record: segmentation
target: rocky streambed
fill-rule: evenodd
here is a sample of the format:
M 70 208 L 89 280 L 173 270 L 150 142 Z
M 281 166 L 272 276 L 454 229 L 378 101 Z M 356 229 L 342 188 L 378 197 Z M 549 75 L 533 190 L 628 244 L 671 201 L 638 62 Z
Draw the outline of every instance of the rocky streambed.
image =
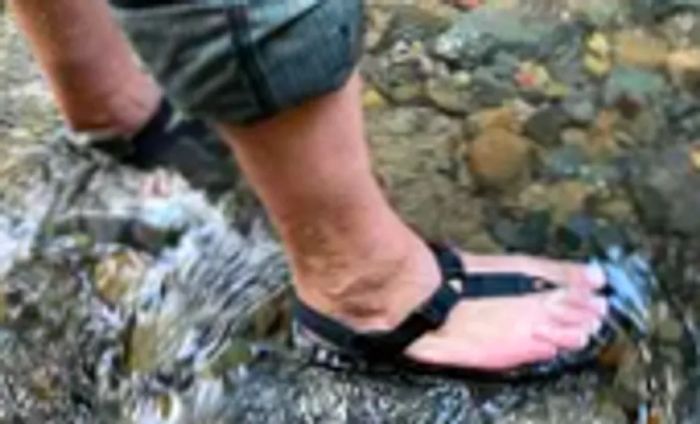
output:
M 41 79 L 9 17 L 0 21 L 0 405 L 1 423 L 490 423 L 693 423 L 700 419 L 700 376 L 696 370 L 700 295 L 700 2 L 692 0 L 550 0 L 414 1 L 368 1 L 368 52 L 362 65 L 367 82 L 363 98 L 378 177 L 401 213 L 428 237 L 450 240 L 478 252 L 515 251 L 584 260 L 602 246 L 620 244 L 649 257 L 661 285 L 653 306 L 651 335 L 639 345 L 622 340 L 601 357 L 599 367 L 548 381 L 513 384 L 484 383 L 440 376 L 345 374 L 312 367 L 288 348 L 287 270 L 279 246 L 265 224 L 251 209 L 245 193 L 232 191 L 213 204 L 173 175 L 143 175 L 69 145 Z

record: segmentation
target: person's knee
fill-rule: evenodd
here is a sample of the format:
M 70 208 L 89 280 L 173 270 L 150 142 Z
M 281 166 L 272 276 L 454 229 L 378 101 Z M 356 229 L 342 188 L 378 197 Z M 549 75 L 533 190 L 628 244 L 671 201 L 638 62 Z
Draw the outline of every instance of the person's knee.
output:
M 145 62 L 176 105 L 191 115 L 240 124 L 254 122 L 341 87 L 353 72 L 362 49 L 362 0 L 302 0 L 283 5 L 277 0 L 260 0 L 248 6 L 225 5 L 210 6 L 198 1 L 183 3 L 173 0 L 148 1 L 144 0 L 112 0 L 126 31 Z

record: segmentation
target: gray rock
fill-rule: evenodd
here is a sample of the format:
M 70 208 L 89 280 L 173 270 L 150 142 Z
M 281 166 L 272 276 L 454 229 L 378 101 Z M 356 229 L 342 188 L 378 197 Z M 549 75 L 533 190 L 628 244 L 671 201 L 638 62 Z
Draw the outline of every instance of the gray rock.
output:
M 674 135 L 669 134 L 669 130 L 664 115 L 656 111 L 656 107 L 642 110 L 628 119 L 622 119 L 618 122 L 616 138 L 620 144 L 628 147 L 632 147 L 642 145 L 663 145 L 668 143 L 668 141 L 673 139 Z
M 452 61 L 457 61 L 470 66 L 483 62 L 485 58 L 499 50 L 506 50 L 531 55 L 538 52 L 545 39 L 551 36 L 557 28 L 557 24 L 552 21 L 533 18 L 516 9 L 496 10 L 489 8 L 480 8 L 459 18 L 448 31 L 437 38 L 434 51 L 439 56 Z
M 498 217 L 490 229 L 495 240 L 508 250 L 531 253 L 529 254 L 542 254 L 545 250 L 550 240 L 550 229 L 552 222 L 551 212 L 544 210 L 528 212 L 525 216 L 512 217 Z
M 553 146 L 559 143 L 560 139 L 560 134 L 562 130 L 569 122 L 569 117 L 561 107 L 557 106 L 549 106 L 539 110 L 531 116 L 525 124 L 524 131 L 525 135 L 537 142 L 546 146 Z
M 620 107 L 624 112 L 635 113 L 641 108 L 652 104 L 667 93 L 669 89 L 663 76 L 653 72 L 633 68 L 619 67 L 614 69 L 605 85 L 604 89 L 603 98 L 606 105 Z
M 407 5 L 398 7 L 393 11 L 393 15 L 381 39 L 373 50 L 382 50 L 390 48 L 400 41 L 420 41 L 424 42 L 429 41 L 448 29 L 450 25 L 450 21 L 442 16 L 435 15 L 425 8 Z
M 579 147 L 583 146 L 588 142 L 589 138 L 588 133 L 582 129 L 576 128 L 565 128 L 562 132 L 560 137 L 564 145 L 575 146 Z
M 551 151 L 545 158 L 544 163 L 544 170 L 546 175 L 557 178 L 563 178 L 579 176 L 583 168 L 587 163 L 587 159 L 585 154 L 579 146 L 575 145 L 565 145 Z
M 589 96 L 575 95 L 566 98 L 562 103 L 562 109 L 571 120 L 571 122 L 580 125 L 587 125 L 593 122 L 597 114 L 596 106 L 593 100 Z
M 471 92 L 474 102 L 482 107 L 497 107 L 502 105 L 504 101 L 517 97 L 517 91 L 512 81 L 512 78 L 503 78 L 498 76 L 498 72 L 491 68 L 484 67 L 476 70 L 473 75 L 471 85 Z
M 668 120 L 674 127 L 673 138 L 680 141 L 692 142 L 700 132 L 700 105 L 697 100 L 697 98 L 689 93 L 684 93 L 676 97 L 670 98 L 665 102 L 665 114 Z
M 694 11 L 700 9 L 700 1 L 696 0 L 634 0 L 631 5 L 631 9 L 636 17 L 644 21 L 649 21 L 670 15 L 670 14 L 684 10 L 692 10 Z
M 689 149 L 685 147 L 673 147 L 660 152 L 639 158 L 635 164 L 635 168 L 630 182 L 637 207 L 645 224 L 652 229 L 663 232 L 672 232 L 692 237 L 700 236 L 700 221 L 696 212 L 700 209 L 700 174 L 692 169 Z
M 426 84 L 426 95 L 438 109 L 442 110 L 448 113 L 461 114 L 468 112 L 470 110 L 472 97 L 470 93 L 469 84 L 464 81 L 460 80 L 459 76 L 451 75 L 446 77 L 430 79 Z

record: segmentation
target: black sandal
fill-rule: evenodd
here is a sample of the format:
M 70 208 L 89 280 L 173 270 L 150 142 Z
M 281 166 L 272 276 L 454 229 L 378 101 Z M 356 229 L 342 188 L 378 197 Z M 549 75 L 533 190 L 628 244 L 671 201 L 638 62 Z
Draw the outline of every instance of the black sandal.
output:
M 87 136 L 87 146 L 103 153 L 123 164 L 143 170 L 151 170 L 160 167 L 176 170 L 195 188 L 202 189 L 214 197 L 230 189 L 239 176 L 235 163 L 229 150 L 215 132 L 202 120 L 185 118 L 175 111 L 169 102 L 163 98 L 156 112 L 141 130 L 126 140 L 114 140 L 113 136 L 101 137 Z
M 563 372 L 579 370 L 595 362 L 600 352 L 622 331 L 637 339 L 647 333 L 648 313 L 655 281 L 645 261 L 638 255 L 624 255 L 621 249 L 609 249 L 606 259 L 594 261 L 606 272 L 607 286 L 601 291 L 610 299 L 610 313 L 599 333 L 593 337 L 588 346 L 578 351 L 563 353 L 549 361 L 528 365 L 505 371 L 494 371 L 427 365 L 408 359 L 403 353 L 408 346 L 427 332 L 440 328 L 446 321 L 450 311 L 461 299 L 470 298 L 519 295 L 553 289 L 555 285 L 527 275 L 512 273 L 467 274 L 459 256 L 446 246 L 433 244 L 432 249 L 442 272 L 442 284 L 430 298 L 410 314 L 396 329 L 386 332 L 358 333 L 339 322 L 323 315 L 296 299 L 293 312 L 297 345 L 310 363 L 333 369 L 366 372 L 392 371 L 398 367 L 420 372 L 436 373 L 490 380 L 516 380 L 551 377 Z

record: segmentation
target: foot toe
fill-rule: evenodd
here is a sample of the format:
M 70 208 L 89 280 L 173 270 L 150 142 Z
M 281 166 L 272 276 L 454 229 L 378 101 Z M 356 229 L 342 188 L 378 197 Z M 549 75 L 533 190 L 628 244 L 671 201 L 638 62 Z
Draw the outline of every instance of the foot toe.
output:
M 534 330 L 533 335 L 535 339 L 551 343 L 560 349 L 569 350 L 574 350 L 581 349 L 587 346 L 595 329 L 598 327 L 594 321 L 593 323 L 587 323 L 577 326 L 564 326 L 551 323 L 544 324 L 539 326 Z

